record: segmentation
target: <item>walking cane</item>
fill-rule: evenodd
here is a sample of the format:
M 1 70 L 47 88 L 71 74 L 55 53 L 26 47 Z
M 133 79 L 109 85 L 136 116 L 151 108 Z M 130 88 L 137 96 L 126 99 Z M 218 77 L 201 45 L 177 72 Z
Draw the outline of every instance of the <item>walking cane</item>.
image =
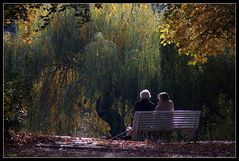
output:
M 123 134 L 124 134 L 132 129 L 133 128 L 127 128 L 126 131 L 123 132 L 109 139 L 110 140 L 122 135 Z

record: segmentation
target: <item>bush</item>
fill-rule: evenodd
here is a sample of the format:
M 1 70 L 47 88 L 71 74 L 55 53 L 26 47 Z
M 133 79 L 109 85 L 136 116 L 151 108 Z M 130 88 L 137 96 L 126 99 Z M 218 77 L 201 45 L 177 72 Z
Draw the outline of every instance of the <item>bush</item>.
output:
M 23 125 L 24 118 L 27 116 L 27 107 L 29 95 L 29 89 L 25 86 L 27 86 L 26 82 L 23 79 L 19 78 L 17 73 L 6 73 L 8 79 L 4 82 L 4 139 L 7 140 L 11 137 L 9 131 L 12 130 L 20 130 Z

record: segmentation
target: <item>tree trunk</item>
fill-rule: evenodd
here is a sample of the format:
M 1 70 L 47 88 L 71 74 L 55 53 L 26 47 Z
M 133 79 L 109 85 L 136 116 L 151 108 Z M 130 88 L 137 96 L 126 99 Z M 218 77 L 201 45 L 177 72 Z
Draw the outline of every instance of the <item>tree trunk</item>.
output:
M 109 124 L 111 131 L 110 129 L 110 133 L 112 137 L 117 135 L 126 130 L 125 128 L 124 121 L 119 113 L 111 107 L 112 105 L 112 100 L 113 100 L 109 95 L 105 94 L 102 96 L 101 96 L 97 99 L 96 106 L 96 110 L 98 115 L 105 121 Z

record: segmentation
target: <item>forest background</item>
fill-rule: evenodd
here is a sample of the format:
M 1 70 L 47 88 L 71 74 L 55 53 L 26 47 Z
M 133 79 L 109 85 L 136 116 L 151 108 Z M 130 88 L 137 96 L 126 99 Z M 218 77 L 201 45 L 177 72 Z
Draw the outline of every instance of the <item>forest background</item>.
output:
M 166 4 L 16 4 L 4 4 L 4 29 L 14 27 L 15 33 L 5 32 L 3 36 L 4 50 L 4 123 L 5 137 L 9 130 L 17 130 L 22 129 L 32 132 L 55 135 L 74 135 L 78 134 L 95 137 L 106 136 L 113 136 L 123 131 L 130 122 L 131 114 L 134 102 L 139 98 L 139 92 L 144 89 L 148 89 L 151 93 L 153 103 L 157 102 L 157 94 L 162 91 L 167 91 L 174 102 L 176 110 L 198 110 L 202 111 L 198 133 L 198 139 L 203 140 L 235 140 L 235 120 L 236 116 L 235 95 L 235 4 L 180 4 L 176 5 Z M 99 106 L 98 101 L 104 102 Z

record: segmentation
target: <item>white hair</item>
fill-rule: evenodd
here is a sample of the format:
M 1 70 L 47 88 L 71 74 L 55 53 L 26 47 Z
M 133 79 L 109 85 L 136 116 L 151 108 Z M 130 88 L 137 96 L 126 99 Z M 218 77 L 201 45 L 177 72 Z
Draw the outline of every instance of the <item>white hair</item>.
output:
M 140 98 L 143 99 L 147 99 L 151 98 L 151 96 L 150 92 L 146 89 L 140 92 Z

